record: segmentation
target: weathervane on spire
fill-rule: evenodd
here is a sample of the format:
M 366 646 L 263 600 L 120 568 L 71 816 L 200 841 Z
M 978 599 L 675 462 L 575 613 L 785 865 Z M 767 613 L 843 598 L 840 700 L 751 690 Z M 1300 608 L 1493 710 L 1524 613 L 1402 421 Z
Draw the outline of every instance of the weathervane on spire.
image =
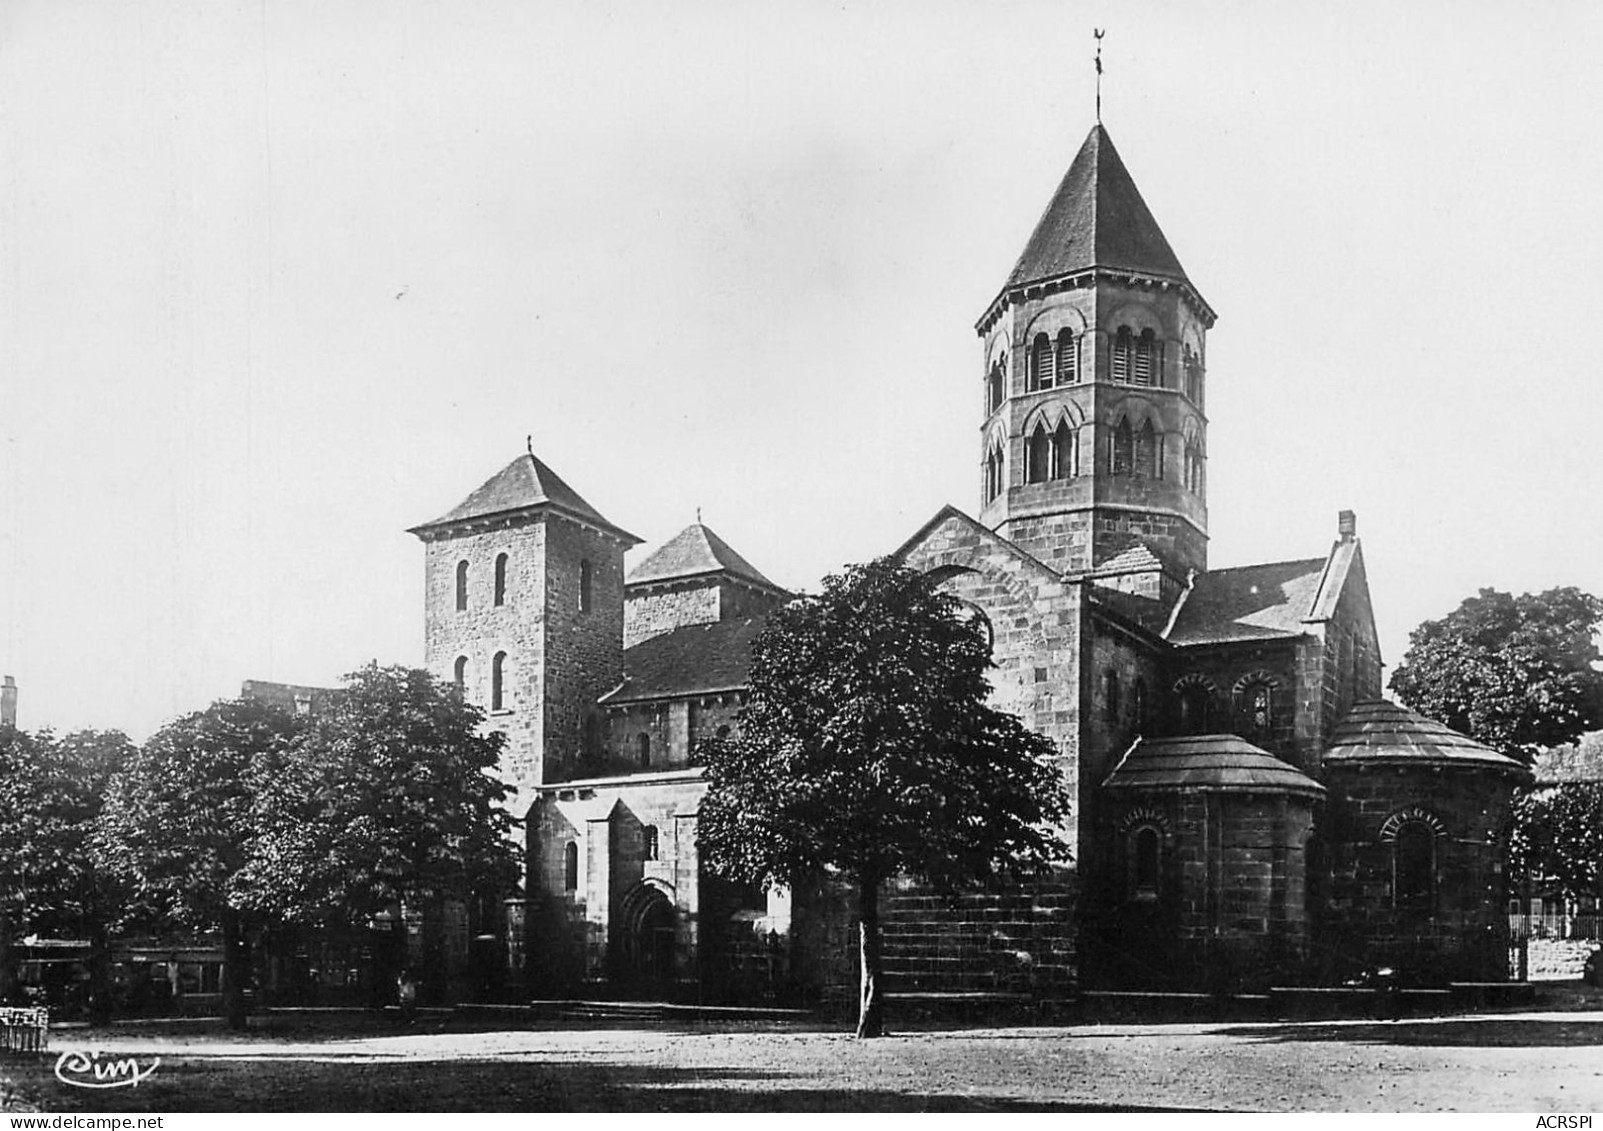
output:
M 526 448 L 531 460 L 534 456 L 532 445 L 532 433 L 526 435 Z
M 1101 41 L 1105 33 L 1105 29 L 1093 29 L 1096 42 L 1096 54 L 1094 59 L 1096 76 L 1096 93 L 1095 100 L 1097 125 L 1101 125 L 1101 79 L 1103 72 L 1101 53 Z

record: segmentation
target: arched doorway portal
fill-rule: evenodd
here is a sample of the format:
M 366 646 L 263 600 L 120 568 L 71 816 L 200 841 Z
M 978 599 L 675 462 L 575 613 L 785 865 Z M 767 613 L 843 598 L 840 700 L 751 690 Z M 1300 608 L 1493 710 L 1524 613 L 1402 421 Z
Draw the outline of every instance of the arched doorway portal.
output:
M 642 987 L 665 987 L 673 982 L 675 974 L 675 943 L 677 915 L 668 891 L 653 883 L 647 882 L 640 885 L 625 898 L 622 921 L 621 957 L 625 975 Z

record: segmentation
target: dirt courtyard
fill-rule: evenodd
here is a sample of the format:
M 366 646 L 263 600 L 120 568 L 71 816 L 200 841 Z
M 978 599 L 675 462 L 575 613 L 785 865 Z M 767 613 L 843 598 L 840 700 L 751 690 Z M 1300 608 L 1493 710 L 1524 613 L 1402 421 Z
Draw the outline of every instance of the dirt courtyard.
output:
M 1582 991 L 1558 1008 L 1410 1020 L 1227 1024 L 1092 1024 L 1056 1027 L 926 1029 L 862 1043 L 841 1032 L 776 1023 L 641 1027 L 466 1028 L 427 1017 L 406 1031 L 372 1018 L 303 1019 L 255 1018 L 249 1034 L 227 1035 L 209 1021 L 52 1033 L 52 1055 L 36 1060 L 0 1059 L 0 1077 L 12 1081 L 11 1096 L 48 1111 L 589 1110 L 779 1110 L 898 1111 L 934 1110 L 1499 1111 L 1603 1111 L 1603 993 Z M 76 1047 L 159 1065 L 138 1086 L 94 1091 L 61 1085 L 54 1076 L 55 1055 Z

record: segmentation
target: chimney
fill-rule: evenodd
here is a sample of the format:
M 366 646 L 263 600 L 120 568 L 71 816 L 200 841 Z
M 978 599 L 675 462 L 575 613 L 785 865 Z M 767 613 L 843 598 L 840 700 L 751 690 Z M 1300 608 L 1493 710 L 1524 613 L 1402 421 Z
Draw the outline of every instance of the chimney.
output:
M 16 683 L 12 676 L 6 675 L 0 688 L 0 726 L 15 727 L 17 719 L 17 711 L 18 691 Z
M 1340 541 L 1345 542 L 1353 541 L 1356 536 L 1356 514 L 1350 510 L 1341 510 L 1338 515 L 1338 531 Z

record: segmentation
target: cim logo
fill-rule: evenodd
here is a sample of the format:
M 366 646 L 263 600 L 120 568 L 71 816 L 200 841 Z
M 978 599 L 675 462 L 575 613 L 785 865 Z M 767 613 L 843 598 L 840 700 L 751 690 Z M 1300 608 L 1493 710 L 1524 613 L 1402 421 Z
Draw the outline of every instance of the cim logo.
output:
M 142 1068 L 135 1057 L 101 1060 L 100 1053 L 70 1050 L 61 1053 L 55 1064 L 55 1075 L 62 1083 L 74 1087 L 100 1089 L 135 1086 L 152 1074 L 160 1063 L 159 1058 L 153 1058 L 148 1066 Z

